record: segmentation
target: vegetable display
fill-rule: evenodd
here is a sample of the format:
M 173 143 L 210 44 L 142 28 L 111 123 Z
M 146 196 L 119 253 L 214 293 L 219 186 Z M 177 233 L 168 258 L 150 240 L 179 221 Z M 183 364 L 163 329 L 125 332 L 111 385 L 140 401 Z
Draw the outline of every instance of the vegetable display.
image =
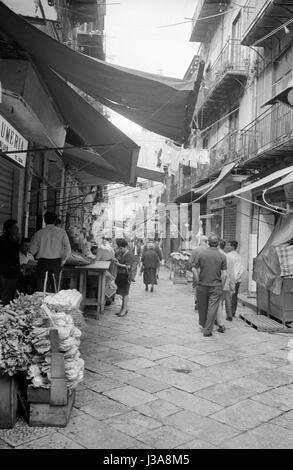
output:
M 50 387 L 51 359 L 50 330 L 53 328 L 58 330 L 59 338 L 59 351 L 64 353 L 65 369 L 65 376 L 67 380 L 67 387 L 72 390 L 83 379 L 84 361 L 80 357 L 79 349 L 81 332 L 75 325 L 70 310 L 62 311 L 62 307 L 52 306 L 49 316 L 43 305 L 43 296 L 39 294 L 23 295 L 6 306 L 0 306 L 0 373 L 12 376 L 18 372 L 23 372 L 35 387 Z

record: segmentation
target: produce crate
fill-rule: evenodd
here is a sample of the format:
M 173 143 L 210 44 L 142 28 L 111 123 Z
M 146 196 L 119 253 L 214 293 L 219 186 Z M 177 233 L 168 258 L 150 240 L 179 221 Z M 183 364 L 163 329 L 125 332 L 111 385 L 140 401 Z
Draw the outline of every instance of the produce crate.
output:
M 17 380 L 15 376 L 10 376 L 7 374 L 3 374 L 5 375 L 0 375 L 0 428 L 3 429 L 13 428 L 17 420 L 18 416 L 18 384 Z
M 27 417 L 27 404 L 26 400 L 27 390 L 27 381 L 23 373 L 18 373 L 12 377 L 7 374 L 0 374 L 0 429 L 9 429 L 13 428 L 17 420 L 21 416 Z
M 59 338 L 57 329 L 50 330 L 51 352 L 51 386 L 49 389 L 43 388 L 36 388 L 30 385 L 28 388 L 28 394 L 27 398 L 29 405 L 29 426 L 44 426 L 65 427 L 68 423 L 75 398 L 75 391 L 69 392 L 66 385 L 64 361 L 64 357 L 63 353 L 58 352 L 59 346 Z

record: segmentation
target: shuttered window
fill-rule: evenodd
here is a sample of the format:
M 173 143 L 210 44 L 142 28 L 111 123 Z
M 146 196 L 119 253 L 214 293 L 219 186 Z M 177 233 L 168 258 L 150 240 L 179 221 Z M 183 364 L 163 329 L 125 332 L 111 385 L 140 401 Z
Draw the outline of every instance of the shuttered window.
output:
M 13 193 L 14 171 L 13 164 L 3 158 L 0 157 L 0 231 L 2 225 L 7 219 L 12 218 L 13 204 Z
M 228 241 L 231 240 L 235 240 L 236 236 L 236 229 L 237 211 L 237 207 L 238 206 L 234 205 L 230 207 L 225 207 L 224 212 L 223 236 L 224 240 Z

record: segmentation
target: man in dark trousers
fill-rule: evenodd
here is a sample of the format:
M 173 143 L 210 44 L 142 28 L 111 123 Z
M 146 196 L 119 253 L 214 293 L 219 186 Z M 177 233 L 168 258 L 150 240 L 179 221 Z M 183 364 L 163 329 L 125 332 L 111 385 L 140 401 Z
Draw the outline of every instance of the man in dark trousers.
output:
M 64 229 L 58 228 L 55 224 L 57 217 L 55 213 L 50 212 L 46 212 L 44 216 L 46 227 L 36 232 L 30 245 L 29 251 L 36 257 L 38 262 L 37 269 L 37 290 L 42 291 L 44 287 L 44 282 L 47 271 L 48 273 L 48 277 L 52 285 L 51 290 L 55 290 L 58 285 L 59 277 L 62 267 L 71 253 L 71 246 L 67 235 Z
M 9 219 L 4 222 L 4 233 L 0 238 L 0 299 L 4 306 L 8 304 L 16 297 L 17 284 L 20 273 L 19 248 L 19 229 L 17 220 Z
M 226 280 L 227 262 L 226 257 L 223 253 L 219 252 L 218 247 L 219 241 L 217 235 L 209 235 L 208 242 L 209 247 L 203 250 L 199 250 L 195 256 L 194 265 L 197 270 L 198 279 L 197 288 L 197 297 L 199 316 L 199 323 L 203 330 L 203 335 L 207 337 L 212 336 L 212 333 L 224 287 Z

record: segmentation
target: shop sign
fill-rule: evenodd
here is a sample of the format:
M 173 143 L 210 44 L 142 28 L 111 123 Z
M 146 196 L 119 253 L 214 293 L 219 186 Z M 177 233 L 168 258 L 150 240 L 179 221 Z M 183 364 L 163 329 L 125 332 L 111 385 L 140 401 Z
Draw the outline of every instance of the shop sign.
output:
M 24 153 L 10 153 L 6 156 L 23 167 L 25 167 L 26 163 L 26 159 L 27 153 L 25 152 L 28 148 L 28 141 L 7 121 L 4 117 L 0 115 L 0 150 L 4 153 L 14 151 L 24 150 Z

